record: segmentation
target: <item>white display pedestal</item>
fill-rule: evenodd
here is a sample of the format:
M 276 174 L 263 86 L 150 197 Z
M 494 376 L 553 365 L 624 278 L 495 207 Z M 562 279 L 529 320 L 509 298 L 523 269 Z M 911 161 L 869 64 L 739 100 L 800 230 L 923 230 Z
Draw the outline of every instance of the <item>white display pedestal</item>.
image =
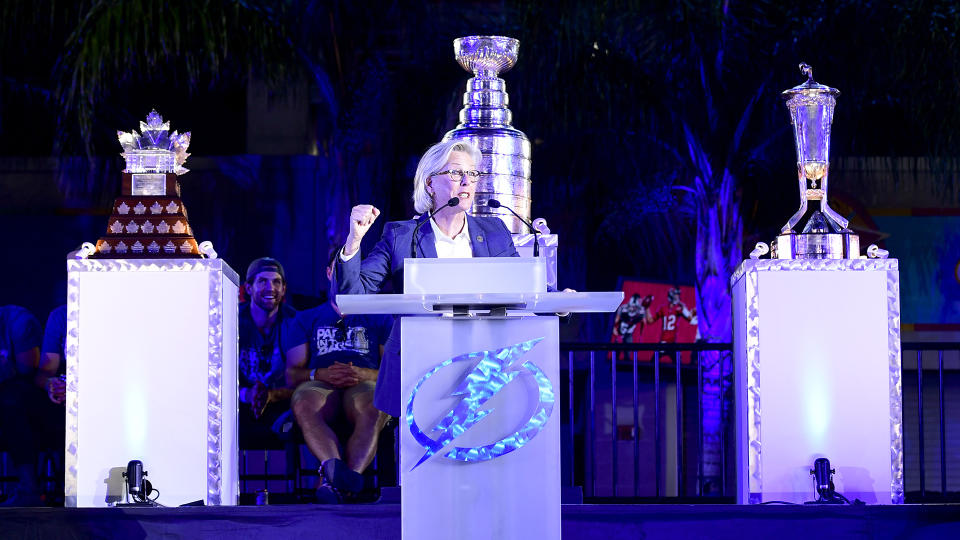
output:
M 560 539 L 560 462 L 558 330 L 557 317 L 514 317 L 490 320 L 463 320 L 450 317 L 405 317 L 401 324 L 403 369 L 401 375 L 404 416 L 400 431 L 400 472 L 403 538 L 476 540 L 495 539 Z M 492 410 L 488 416 L 471 427 L 469 408 L 460 403 L 471 398 L 470 393 L 453 395 L 466 376 L 481 378 L 488 361 L 495 382 L 498 370 L 518 372 L 511 381 L 475 410 Z M 427 451 L 413 436 L 409 422 L 412 418 L 428 439 L 438 441 L 457 426 L 433 431 L 433 427 L 458 406 L 465 412 L 453 423 L 464 427 L 463 433 L 417 467 Z M 528 352 L 516 351 L 515 356 L 500 363 L 494 356 L 501 347 L 538 340 Z M 479 351 L 490 351 L 489 359 L 477 368 L 483 354 L 436 369 L 448 360 Z M 508 453 L 482 461 L 459 461 L 495 455 L 502 450 Z M 546 379 L 546 392 L 539 392 L 538 375 Z M 455 449 L 463 455 L 454 460 L 445 455 Z M 512 452 L 508 447 L 525 443 Z M 416 392 L 413 408 L 408 408 Z
M 196 259 L 91 259 L 68 261 L 68 287 L 66 359 L 67 374 L 65 480 L 65 505 L 75 507 L 101 507 L 127 501 L 123 476 L 129 460 L 141 460 L 149 481 L 160 493 L 157 502 L 169 507 L 200 500 L 207 505 L 236 505 L 238 494 L 237 457 L 237 295 L 239 279 L 234 271 L 222 260 Z
M 734 346 L 736 359 L 737 501 L 742 504 L 781 501 L 800 503 L 817 499 L 810 471 L 816 458 L 827 457 L 835 470 L 835 489 L 852 501 L 855 497 L 869 504 L 903 503 L 903 476 L 899 294 L 898 262 L 894 259 L 850 260 L 746 260 L 732 277 Z
M 622 302 L 622 292 L 598 293 L 541 293 L 411 294 L 394 295 L 337 295 L 337 303 L 343 313 L 432 314 L 406 317 L 401 321 L 402 401 L 400 468 L 403 539 L 439 539 L 558 540 L 560 536 L 559 357 L 558 319 L 554 316 L 533 316 L 532 312 L 610 312 Z M 496 312 L 527 312 L 528 316 L 438 316 L 438 312 L 492 310 Z M 435 444 L 437 450 L 421 462 Z

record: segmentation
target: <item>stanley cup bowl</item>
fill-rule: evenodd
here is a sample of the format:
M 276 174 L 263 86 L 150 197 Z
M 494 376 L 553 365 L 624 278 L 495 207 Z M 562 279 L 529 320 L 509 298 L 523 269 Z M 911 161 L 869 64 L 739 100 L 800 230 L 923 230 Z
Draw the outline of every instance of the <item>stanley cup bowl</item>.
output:
M 454 40 L 454 46 L 455 58 L 463 68 L 484 78 L 495 78 L 497 74 L 508 71 L 517 61 L 519 45 L 519 40 L 512 38 L 500 36 L 466 36 Z

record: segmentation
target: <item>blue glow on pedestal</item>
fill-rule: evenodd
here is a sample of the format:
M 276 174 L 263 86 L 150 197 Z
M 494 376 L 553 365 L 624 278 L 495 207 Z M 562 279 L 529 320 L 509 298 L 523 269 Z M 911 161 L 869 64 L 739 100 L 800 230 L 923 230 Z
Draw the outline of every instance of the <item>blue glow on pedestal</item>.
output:
M 138 396 L 127 393 L 125 402 L 122 404 L 123 414 L 123 434 L 124 438 L 128 443 L 139 449 L 143 450 L 147 437 L 147 427 L 150 423 L 149 416 L 150 412 L 146 404 L 146 400 Z M 130 459 L 143 459 L 139 456 L 130 456 Z M 133 380 L 142 380 L 135 377 Z
M 476 424 L 494 410 L 481 408 L 486 402 L 517 377 L 524 374 L 532 375 L 537 383 L 538 393 L 538 406 L 527 422 L 513 433 L 493 443 L 477 447 L 456 447 L 443 455 L 450 459 L 467 462 L 478 462 L 496 458 L 521 448 L 542 431 L 552 413 L 555 397 L 552 385 L 546 375 L 532 362 L 518 362 L 520 358 L 544 338 L 538 338 L 491 351 L 479 351 L 453 357 L 432 368 L 419 380 L 411 393 L 405 416 L 411 433 L 415 439 L 426 451 L 422 457 L 411 469 L 415 469 Z M 437 431 L 441 434 L 434 440 L 420 429 L 414 417 L 414 401 L 422 385 L 437 372 L 456 362 L 476 362 L 473 368 L 450 395 L 463 398 L 428 432 Z
M 797 381 L 801 384 L 802 392 L 802 399 L 799 405 L 803 407 L 805 423 L 804 438 L 816 447 L 826 444 L 826 435 L 829 431 L 831 421 L 830 412 L 833 408 L 831 382 L 828 377 L 822 375 L 830 372 L 830 366 L 827 358 L 831 357 L 828 351 L 822 351 L 819 342 L 815 339 L 811 339 L 802 346 L 804 356 L 810 366 L 803 381 Z
M 824 442 L 825 436 L 829 429 L 830 421 L 830 410 L 832 406 L 828 399 L 829 393 L 822 388 L 812 385 L 808 385 L 804 400 L 805 416 L 807 424 L 806 427 L 806 436 L 809 441 L 814 444 L 819 444 Z

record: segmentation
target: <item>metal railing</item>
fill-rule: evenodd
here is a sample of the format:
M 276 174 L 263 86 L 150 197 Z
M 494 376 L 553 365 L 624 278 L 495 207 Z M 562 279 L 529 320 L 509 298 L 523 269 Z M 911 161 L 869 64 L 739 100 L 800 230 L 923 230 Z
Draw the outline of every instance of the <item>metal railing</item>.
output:
M 732 499 L 733 490 L 726 478 L 731 453 L 727 447 L 732 433 L 732 409 L 729 404 L 732 375 L 732 348 L 730 344 L 648 344 L 568 343 L 561 345 L 561 358 L 566 355 L 566 414 L 564 441 L 569 461 L 565 468 L 565 483 L 583 486 L 586 499 L 598 502 L 605 500 L 648 502 L 707 497 L 713 502 L 719 502 L 718 497 Z M 718 430 L 719 468 L 714 489 L 707 489 L 704 468 L 704 366 L 710 369 L 719 368 L 716 393 L 721 402 Z M 653 408 L 652 422 L 641 423 L 641 411 L 649 407 Z M 623 450 L 632 456 L 625 475 L 621 469 Z M 599 417 L 605 424 L 598 434 L 598 407 L 604 410 Z M 622 448 L 624 439 L 630 442 L 629 449 Z M 622 422 L 621 411 L 628 415 L 627 422 Z M 709 356 L 712 363 L 702 361 Z
M 735 469 L 733 355 L 732 344 L 651 344 L 561 343 L 561 369 L 566 373 L 563 409 L 564 484 L 582 487 L 588 502 L 733 502 Z M 939 502 L 960 500 L 960 460 L 948 444 L 946 406 L 952 391 L 960 396 L 960 342 L 902 342 L 905 483 L 907 502 Z M 935 430 L 939 453 L 939 491 L 928 490 L 928 439 L 934 434 L 927 422 L 931 409 L 924 410 L 924 379 L 935 373 L 939 378 L 936 390 L 938 426 Z M 944 361 L 950 354 L 957 354 L 957 364 Z M 951 373 L 957 376 L 957 386 L 948 385 Z M 948 471 L 955 472 L 957 482 L 948 482 Z M 654 414 L 646 414 L 648 406 Z
M 960 466 L 955 462 L 960 461 L 960 452 L 956 446 L 952 448 L 948 445 L 947 412 L 947 392 L 952 391 L 954 396 L 960 395 L 960 342 L 903 342 L 901 346 L 903 375 L 901 383 L 903 389 L 904 447 L 906 501 L 915 503 L 932 502 L 960 502 Z M 939 491 L 931 491 L 927 486 L 928 449 L 926 442 L 931 430 L 927 428 L 926 419 L 928 412 L 924 410 L 925 379 L 927 373 L 935 374 L 937 383 L 935 392 L 937 420 L 936 433 L 938 460 Z M 948 472 L 954 472 L 953 492 L 949 489 Z M 947 457 L 951 450 L 955 463 L 948 463 Z M 954 379 L 952 387 L 948 387 L 947 376 Z M 917 465 L 915 472 L 911 466 L 915 460 Z M 915 428 L 910 424 L 914 418 L 916 423 Z M 952 365 L 947 367 L 948 355 Z M 960 441 L 954 441 L 954 445 L 960 445 Z

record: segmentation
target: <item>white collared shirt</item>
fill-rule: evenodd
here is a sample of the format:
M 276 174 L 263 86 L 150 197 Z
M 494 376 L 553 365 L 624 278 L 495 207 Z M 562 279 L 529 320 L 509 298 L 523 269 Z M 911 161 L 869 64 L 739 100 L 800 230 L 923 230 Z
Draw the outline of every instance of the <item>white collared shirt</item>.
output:
M 441 231 L 433 219 L 430 219 L 430 225 L 433 231 L 435 240 L 435 247 L 438 258 L 472 258 L 472 247 L 470 241 L 468 222 L 465 217 L 463 229 L 452 239 Z M 360 249 L 350 256 L 344 256 L 343 252 L 341 247 L 340 255 L 341 261 L 348 261 L 358 254 Z
M 438 258 L 472 258 L 472 249 L 468 227 L 468 223 L 465 217 L 463 227 L 459 233 L 453 238 L 448 237 L 438 226 L 432 218 L 430 221 L 430 225 L 433 231 L 435 242 L 435 246 Z

